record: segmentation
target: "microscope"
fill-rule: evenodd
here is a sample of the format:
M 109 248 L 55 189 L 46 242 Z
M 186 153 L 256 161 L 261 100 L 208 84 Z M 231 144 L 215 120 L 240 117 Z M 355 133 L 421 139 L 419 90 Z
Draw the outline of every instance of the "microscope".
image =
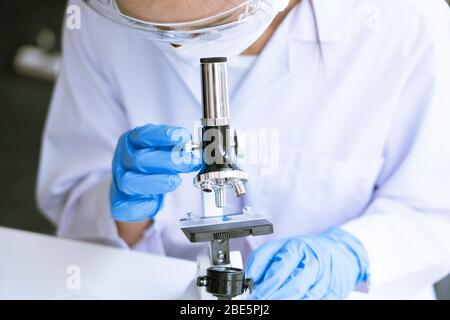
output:
M 245 184 L 248 179 L 247 173 L 237 167 L 237 160 L 245 151 L 245 146 L 243 138 L 238 131 L 231 130 L 230 124 L 226 58 L 217 57 L 200 59 L 202 92 L 203 116 L 201 120 L 200 143 L 188 142 L 183 149 L 188 152 L 201 151 L 204 165 L 198 174 L 194 179 L 193 184 L 203 192 L 203 200 L 206 196 L 205 193 L 210 194 L 214 193 L 213 205 L 217 208 L 225 208 L 227 203 L 226 196 L 227 189 L 232 189 L 237 197 L 243 197 L 246 193 Z M 204 205 L 203 215 L 199 216 L 189 212 L 187 217 L 179 221 L 179 226 L 190 242 L 194 243 L 205 242 L 209 243 L 209 256 L 197 258 L 198 272 L 196 283 L 198 287 L 206 289 L 207 293 L 221 300 L 229 300 L 251 290 L 253 286 L 252 279 L 247 278 L 243 269 L 240 252 L 230 252 L 229 243 L 231 239 L 269 234 L 273 233 L 273 224 L 262 214 L 253 212 L 250 207 L 246 207 L 240 212 L 228 214 L 211 214 L 211 209 Z

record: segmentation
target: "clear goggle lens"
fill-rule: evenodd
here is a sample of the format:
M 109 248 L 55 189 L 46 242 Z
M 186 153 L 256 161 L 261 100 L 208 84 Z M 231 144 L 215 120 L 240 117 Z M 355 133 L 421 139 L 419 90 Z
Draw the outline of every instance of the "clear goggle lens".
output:
M 251 19 L 259 14 L 266 16 L 266 13 L 261 13 L 261 11 L 273 10 L 273 2 L 278 0 L 247 0 L 236 6 L 219 14 L 209 17 L 193 21 L 174 23 L 163 23 L 148 21 L 144 21 L 124 14 L 115 0 L 83 0 L 87 5 L 103 16 L 115 22 L 139 32 L 142 35 L 150 39 L 160 41 L 166 41 L 179 44 L 201 36 L 207 36 L 221 31 L 228 30 L 249 22 Z

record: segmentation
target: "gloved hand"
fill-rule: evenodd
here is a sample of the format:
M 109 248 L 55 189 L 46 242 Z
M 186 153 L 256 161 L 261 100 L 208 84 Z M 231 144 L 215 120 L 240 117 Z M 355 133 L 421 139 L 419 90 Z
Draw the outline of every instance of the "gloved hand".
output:
M 332 228 L 317 236 L 300 236 L 288 239 L 271 241 L 265 244 L 254 252 L 247 265 L 247 276 L 253 279 L 255 286 L 251 299 L 345 299 L 352 290 L 360 283 L 368 280 L 368 257 L 361 243 L 348 233 L 338 228 Z
M 115 220 L 129 222 L 136 222 L 154 218 L 162 207 L 165 194 L 176 189 L 181 181 L 179 173 L 186 173 L 199 170 L 201 166 L 200 161 L 191 154 L 184 154 L 180 147 L 190 139 L 190 134 L 183 128 L 164 125 L 154 125 L 150 124 L 129 131 L 120 138 L 115 151 L 112 168 L 113 179 L 110 192 L 110 202 L 112 215 Z

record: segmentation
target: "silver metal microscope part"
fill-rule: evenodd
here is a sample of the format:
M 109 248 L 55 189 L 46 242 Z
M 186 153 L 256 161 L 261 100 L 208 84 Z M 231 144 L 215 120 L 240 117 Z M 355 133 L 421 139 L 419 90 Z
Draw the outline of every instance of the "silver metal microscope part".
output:
M 226 265 L 230 263 L 229 251 L 229 240 L 227 239 L 223 239 L 219 240 L 214 240 L 209 243 L 210 247 L 210 255 L 212 260 L 212 264 L 216 266 L 222 265 Z
M 214 189 L 215 197 L 215 201 L 216 205 L 218 208 L 222 208 L 226 207 L 226 189 L 223 187 L 218 188 Z
M 226 188 L 231 187 L 234 191 L 236 196 L 241 197 L 246 194 L 246 190 L 243 182 L 245 182 L 248 180 L 248 176 L 245 172 L 238 170 L 229 170 L 227 171 L 219 171 L 209 172 L 202 174 L 197 175 L 194 179 L 194 185 L 204 191 L 209 192 L 214 191 L 215 193 L 216 207 L 222 208 L 226 206 Z
M 224 126 L 229 125 L 229 105 L 227 81 L 227 76 L 226 59 L 216 59 L 214 63 L 203 63 L 209 59 L 204 59 L 201 64 L 202 82 L 203 115 L 202 124 L 205 126 Z
M 237 181 L 248 181 L 248 176 L 246 172 L 238 170 L 230 170 L 226 171 L 217 171 L 200 174 L 194 178 L 194 185 L 202 189 L 204 183 L 210 182 L 214 182 L 216 184 L 224 183 L 227 184 L 231 184 Z
M 233 182 L 232 185 L 234 191 L 237 197 L 240 197 L 246 194 L 246 190 L 244 185 L 242 181 L 240 180 Z
M 201 121 L 202 125 L 206 127 L 210 127 L 223 126 L 229 125 L 229 118 L 210 119 L 206 118 L 202 118 Z

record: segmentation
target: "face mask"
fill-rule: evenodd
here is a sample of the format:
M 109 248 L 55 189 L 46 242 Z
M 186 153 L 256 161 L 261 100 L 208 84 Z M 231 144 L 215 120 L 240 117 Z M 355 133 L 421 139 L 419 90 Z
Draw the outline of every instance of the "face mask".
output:
M 214 33 L 213 32 L 200 36 L 189 41 L 180 46 L 176 47 L 167 42 L 158 41 L 154 41 L 155 45 L 159 47 L 164 53 L 180 61 L 190 65 L 198 65 L 200 58 L 215 57 L 231 57 L 238 56 L 254 43 L 267 29 L 273 21 L 277 14 L 285 9 L 290 1 L 286 0 L 278 0 L 278 6 L 269 6 L 261 8 L 259 13 L 251 17 L 246 21 L 240 25 L 228 30 L 224 30 Z

